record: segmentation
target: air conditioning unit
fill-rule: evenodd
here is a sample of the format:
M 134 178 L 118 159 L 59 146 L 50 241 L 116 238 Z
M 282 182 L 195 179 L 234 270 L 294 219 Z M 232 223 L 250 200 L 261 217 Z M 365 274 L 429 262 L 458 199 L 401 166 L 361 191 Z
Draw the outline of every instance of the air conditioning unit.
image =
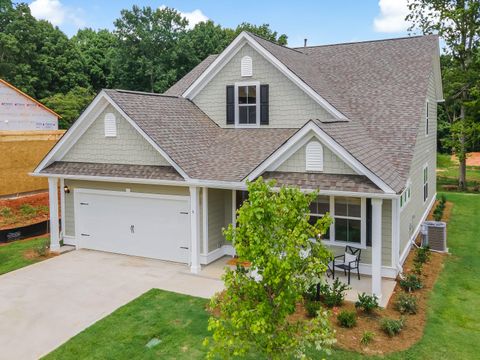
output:
M 448 250 L 446 242 L 446 223 L 437 221 L 425 221 L 422 225 L 422 229 L 421 229 L 423 237 L 422 246 L 428 246 L 432 250 L 442 252 L 447 252 Z

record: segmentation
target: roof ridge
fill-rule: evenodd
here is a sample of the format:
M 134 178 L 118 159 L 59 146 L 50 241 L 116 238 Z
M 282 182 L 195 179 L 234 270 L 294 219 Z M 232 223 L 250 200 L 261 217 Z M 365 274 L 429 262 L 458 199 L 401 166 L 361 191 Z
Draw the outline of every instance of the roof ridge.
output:
M 162 93 L 158 93 L 139 91 L 132 90 L 118 89 L 103 89 L 105 90 L 116 91 L 122 93 L 127 93 L 140 95 L 151 96 L 167 97 L 172 98 L 180 98 L 179 96 L 173 95 L 166 95 Z
M 291 48 L 291 49 L 314 48 L 320 47 L 339 46 L 345 45 L 362 44 L 367 43 L 382 42 L 393 41 L 411 39 L 424 37 L 439 36 L 436 34 L 428 34 L 424 35 L 421 35 L 407 36 L 392 38 L 380 39 L 366 40 L 358 41 L 354 41 L 338 43 L 326 44 L 320 45 L 302 46 Z

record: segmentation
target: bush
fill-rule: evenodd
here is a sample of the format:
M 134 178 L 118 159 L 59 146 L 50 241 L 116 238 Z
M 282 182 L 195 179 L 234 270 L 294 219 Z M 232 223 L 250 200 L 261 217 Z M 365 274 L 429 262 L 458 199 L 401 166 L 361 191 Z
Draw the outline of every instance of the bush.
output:
M 419 262 L 414 262 L 413 265 L 413 270 L 411 271 L 417 275 L 421 275 L 421 274 L 423 270 L 423 264 Z
M 22 204 L 20 207 L 20 211 L 23 216 L 30 218 L 36 216 L 37 212 L 36 208 L 29 204 Z
M 45 239 L 41 241 L 38 244 L 33 247 L 33 250 L 38 257 L 44 257 L 48 255 L 49 253 L 50 241 L 49 239 Z
M 400 285 L 405 291 L 410 292 L 420 289 L 424 286 L 423 285 L 418 275 L 412 274 L 406 274 L 403 279 L 399 282 Z
M 392 337 L 399 334 L 403 328 L 404 326 L 404 319 L 403 317 L 399 319 L 398 320 L 389 318 L 385 318 L 381 320 L 380 324 L 382 331 L 384 331 L 388 336 Z
M 13 216 L 13 212 L 11 208 L 7 207 L 4 207 L 0 209 L 0 215 L 6 218 L 9 218 Z
M 357 316 L 355 312 L 353 311 L 343 310 L 337 315 L 337 319 L 340 326 L 347 328 L 352 328 L 356 325 L 357 321 Z
M 420 247 L 416 249 L 414 260 L 415 263 L 419 263 L 423 264 L 428 262 L 430 259 L 431 254 L 430 250 L 428 246 L 424 246 L 426 247 Z
M 321 303 L 317 301 L 307 300 L 304 305 L 306 311 L 309 318 L 313 318 L 317 316 L 318 314 L 318 312 L 321 308 Z
M 402 314 L 416 314 L 417 312 L 417 298 L 414 296 L 410 294 L 406 293 L 401 293 L 398 297 L 395 303 L 395 309 L 401 313 Z
M 361 308 L 365 313 L 371 313 L 371 312 L 379 307 L 377 295 L 369 295 L 365 293 L 363 293 L 358 295 L 358 300 L 355 304 L 356 309 L 357 308 Z
M 342 283 L 338 278 L 333 281 L 334 282 L 330 285 L 327 283 L 320 285 L 320 296 L 323 303 L 329 307 L 339 306 L 342 305 L 343 301 L 345 297 L 345 292 L 350 289 L 349 285 Z
M 375 336 L 375 333 L 373 332 L 368 331 L 364 331 L 362 337 L 360 341 L 362 345 L 367 345 L 371 342 L 372 342 Z

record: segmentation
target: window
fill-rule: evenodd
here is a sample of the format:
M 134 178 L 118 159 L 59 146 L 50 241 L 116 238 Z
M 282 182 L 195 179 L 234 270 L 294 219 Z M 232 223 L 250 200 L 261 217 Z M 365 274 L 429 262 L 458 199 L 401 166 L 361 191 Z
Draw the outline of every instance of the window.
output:
M 310 218 L 309 222 L 313 225 L 326 214 L 330 212 L 330 198 L 327 196 L 318 196 L 317 199 L 310 204 Z M 329 228 L 324 236 L 323 234 L 323 239 L 330 239 L 330 230 Z
M 117 137 L 116 120 L 115 115 L 112 113 L 107 113 L 104 118 L 104 127 L 105 137 Z
M 236 110 L 235 114 L 236 118 L 236 124 L 242 126 L 255 126 L 259 125 L 260 114 L 259 109 L 259 100 L 260 96 L 259 91 L 259 83 L 241 83 L 235 85 L 236 101 Z
M 323 171 L 323 148 L 321 144 L 317 141 L 312 141 L 307 144 L 306 149 L 306 171 Z
M 252 61 L 251 57 L 247 56 L 244 56 L 241 60 L 241 76 L 244 77 L 249 77 L 253 75 L 252 62 Z
M 400 200 L 400 207 L 403 208 L 409 201 L 411 197 L 411 185 L 410 181 L 406 183 L 408 184 L 407 185 L 404 191 L 401 195 Z
M 427 99 L 426 103 L 425 116 L 426 116 L 425 121 L 425 135 L 427 136 L 429 133 L 429 102 Z
M 424 166 L 423 171 L 423 200 L 425 203 L 428 198 L 428 164 Z

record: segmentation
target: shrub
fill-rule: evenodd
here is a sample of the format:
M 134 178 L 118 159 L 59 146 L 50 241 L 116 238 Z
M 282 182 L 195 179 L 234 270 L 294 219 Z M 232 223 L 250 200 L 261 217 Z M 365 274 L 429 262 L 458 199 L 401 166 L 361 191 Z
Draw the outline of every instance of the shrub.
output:
M 414 259 L 415 264 L 416 263 L 423 263 L 421 264 L 427 263 L 430 259 L 431 254 L 430 250 L 428 246 L 424 246 L 426 247 L 421 247 L 417 248 Z
M 410 292 L 420 289 L 424 286 L 423 285 L 418 275 L 412 274 L 406 274 L 404 278 L 399 282 L 400 285 L 405 291 Z
M 395 303 L 395 309 L 401 313 L 402 314 L 416 314 L 417 312 L 417 298 L 414 296 L 410 294 L 406 293 L 401 293 L 398 297 Z
M 414 262 L 413 265 L 413 270 L 411 271 L 417 275 L 421 275 L 421 274 L 423 270 L 423 264 L 419 262 Z
M 49 239 L 45 239 L 41 241 L 38 244 L 33 247 L 33 250 L 38 257 L 44 257 L 48 255 L 49 251 L 50 244 L 50 240 Z
M 321 308 L 321 303 L 317 301 L 307 300 L 304 305 L 307 313 L 307 315 L 309 318 L 313 318 L 317 316 L 318 312 Z
M 403 328 L 404 326 L 404 319 L 403 317 L 399 319 L 398 320 L 389 318 L 385 318 L 381 320 L 380 324 L 382 331 L 384 331 L 388 336 L 392 337 L 399 334 Z
M 342 305 L 343 301 L 345 297 L 345 292 L 350 289 L 349 285 L 342 283 L 338 278 L 333 281 L 334 282 L 330 285 L 327 283 L 320 285 L 320 296 L 323 303 L 329 307 L 339 306 Z
M 355 312 L 353 311 L 343 310 L 337 315 L 337 319 L 340 326 L 347 328 L 352 328 L 356 325 L 357 321 L 357 316 Z
M 371 313 L 371 312 L 379 307 L 377 295 L 369 295 L 365 293 L 363 293 L 358 295 L 358 299 L 355 305 L 356 308 L 360 308 L 366 313 Z
M 7 207 L 4 207 L 0 209 L 0 215 L 6 218 L 9 218 L 13 216 L 13 213 L 11 208 Z
M 445 205 L 446 203 L 446 196 L 443 194 L 440 196 L 439 203 Z
M 20 210 L 21 214 L 25 216 L 30 218 L 36 216 L 37 211 L 36 208 L 29 204 L 23 204 L 20 206 Z
M 373 332 L 368 331 L 364 331 L 362 337 L 360 341 L 362 345 L 367 345 L 371 342 L 372 342 L 375 336 L 375 333 Z

